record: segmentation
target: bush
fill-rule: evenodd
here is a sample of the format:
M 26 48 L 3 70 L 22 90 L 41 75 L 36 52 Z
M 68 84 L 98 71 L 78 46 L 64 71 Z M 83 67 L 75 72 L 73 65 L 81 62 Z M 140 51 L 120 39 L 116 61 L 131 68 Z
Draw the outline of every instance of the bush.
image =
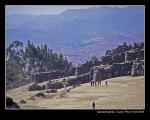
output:
M 20 103 L 22 104 L 26 104 L 26 101 L 22 99 L 21 99 Z
M 47 90 L 46 93 L 57 93 L 57 89 L 49 89 L 51 90 Z
M 42 92 L 38 93 L 35 95 L 38 97 L 45 97 L 45 94 Z

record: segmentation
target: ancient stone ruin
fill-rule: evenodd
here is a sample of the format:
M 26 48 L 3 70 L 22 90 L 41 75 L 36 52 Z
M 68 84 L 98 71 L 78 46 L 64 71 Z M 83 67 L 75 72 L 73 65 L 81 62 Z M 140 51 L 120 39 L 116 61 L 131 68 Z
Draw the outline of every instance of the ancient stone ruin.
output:
M 130 61 L 121 63 L 114 63 L 114 64 L 103 67 L 99 66 L 100 67 L 96 67 L 94 68 L 94 72 L 93 76 L 94 80 L 102 80 L 114 77 L 125 76 L 143 76 L 144 74 L 144 62 L 143 60 L 139 61 L 141 60 L 132 60 L 134 61 Z
M 133 50 L 127 51 L 125 53 L 125 61 L 131 61 L 136 59 L 137 58 L 140 60 L 144 60 L 144 49 L 137 50 L 131 49 Z
M 100 81 L 110 78 L 122 76 L 143 76 L 144 74 L 144 49 L 134 49 L 126 51 L 126 48 L 121 46 L 118 47 L 121 48 L 121 52 L 120 52 L 116 54 L 107 55 L 102 57 L 102 60 L 99 65 L 95 66 L 94 65 L 92 62 L 87 63 L 89 64 L 84 64 L 77 67 L 73 67 L 70 71 L 66 71 L 66 73 L 61 71 L 62 72 L 55 72 L 39 73 L 35 75 L 36 77 L 36 81 L 37 83 L 35 83 L 31 86 L 30 85 L 29 90 L 39 90 L 54 89 L 65 88 L 69 86 L 74 86 L 90 82 L 91 80 Z M 76 76 L 72 78 L 64 78 L 64 82 L 61 82 L 54 80 L 55 78 L 64 77 L 67 76 Z M 40 86 L 38 84 L 36 84 L 43 81 L 48 81 L 46 85 Z

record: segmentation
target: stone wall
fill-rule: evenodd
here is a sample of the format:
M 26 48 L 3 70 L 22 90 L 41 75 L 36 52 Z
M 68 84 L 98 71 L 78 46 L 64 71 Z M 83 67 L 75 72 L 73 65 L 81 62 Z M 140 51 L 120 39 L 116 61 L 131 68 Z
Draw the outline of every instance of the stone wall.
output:
M 133 62 L 131 61 L 127 61 L 129 62 L 118 63 L 114 63 L 112 66 L 112 73 L 113 71 L 112 76 L 115 77 L 120 76 L 124 76 L 131 75 L 131 70 Z
M 131 76 L 143 76 L 144 74 L 144 61 L 141 60 L 141 61 L 138 59 L 137 59 L 133 61 L 133 63 L 131 71 Z
M 44 72 L 32 74 L 31 77 L 32 81 L 34 81 L 34 78 L 37 83 L 38 83 L 50 80 L 55 79 L 57 79 L 61 77 L 70 76 L 70 71 L 57 71 L 53 72 Z
M 128 75 L 135 76 L 144 75 L 144 61 L 142 60 L 134 60 L 136 61 L 131 61 L 120 63 L 115 63 L 111 65 L 104 65 L 96 66 L 91 69 L 89 73 L 78 75 L 76 77 L 70 78 L 65 78 L 65 81 L 67 81 L 66 87 L 71 86 L 77 85 L 80 84 L 87 83 L 94 79 L 94 80 L 99 81 L 104 80 L 110 78 L 122 76 L 130 76 Z M 29 87 L 29 90 L 39 90 L 52 89 L 56 89 L 63 88 L 64 86 L 62 82 L 55 81 L 51 82 L 50 81 L 45 84 L 47 85 L 40 86 L 36 83 L 35 83 Z
M 103 56 L 102 59 L 103 64 L 112 64 L 113 60 L 113 56 L 109 55 L 105 56 Z
M 131 61 L 136 59 L 137 58 L 141 60 L 144 60 L 144 49 L 139 49 L 141 50 L 134 50 L 126 51 L 125 54 L 125 61 Z
M 39 83 L 34 83 L 28 87 L 29 91 L 41 90 L 54 89 L 58 89 L 63 88 L 63 83 L 59 82 L 53 82 L 55 83 L 48 81 L 47 83 L 43 85 L 39 85 Z
M 94 80 L 99 81 L 110 78 L 114 77 L 123 76 L 131 75 L 132 62 L 130 60 L 129 62 L 117 63 L 115 63 L 111 65 L 102 66 L 98 66 L 94 67 L 93 78 Z
M 68 78 L 66 79 L 67 83 L 67 86 L 70 86 L 80 84 L 87 83 L 94 79 L 94 80 L 99 81 L 114 77 L 125 76 L 130 76 L 128 75 L 135 76 L 144 75 L 144 50 L 142 49 L 139 50 L 132 50 L 123 52 L 119 54 L 106 56 L 103 57 L 102 60 L 103 61 L 105 65 L 95 66 L 91 68 L 90 69 L 91 65 L 87 66 L 82 66 L 74 67 L 68 71 L 47 72 L 43 73 L 35 74 L 36 79 L 35 79 L 37 83 L 50 80 L 57 79 L 61 77 L 70 76 L 74 76 L 77 69 L 77 73 L 75 78 Z M 30 87 L 31 90 L 52 89 L 57 89 L 62 88 L 64 87 L 63 83 L 59 82 L 55 82 L 55 84 L 50 82 L 49 82 L 44 86 L 38 86 L 38 84 L 34 84 L 31 86 Z
M 93 76 L 93 80 L 94 80 L 98 81 L 103 80 L 107 78 L 112 77 L 112 71 L 111 73 L 112 67 L 111 65 L 104 65 L 106 66 L 102 65 L 100 66 L 95 66 L 94 69 Z
M 90 73 L 86 73 L 86 74 L 79 75 L 74 78 L 72 78 L 68 80 L 68 84 L 66 85 L 70 86 L 80 84 L 87 83 L 91 81 L 92 79 L 92 75 Z
M 125 76 L 143 76 L 144 74 L 144 62 L 143 60 L 139 61 L 141 60 L 138 61 L 137 60 L 133 61 L 134 62 L 130 61 L 121 63 L 115 63 L 111 65 L 103 66 L 97 66 L 92 69 L 92 73 L 93 77 L 94 80 L 99 81 L 110 78 L 114 77 Z
M 45 86 L 40 86 L 36 83 L 34 83 L 28 87 L 29 92 L 30 91 L 39 90 L 44 90 L 45 88 Z
M 41 90 L 52 89 L 59 89 L 64 87 L 63 82 L 53 81 L 48 81 L 46 84 L 41 86 L 41 85 L 38 84 L 40 83 L 33 83 L 33 84 L 29 86 L 29 91 Z M 92 80 L 92 76 L 91 73 L 87 73 L 85 74 L 79 75 L 73 78 L 66 78 L 65 81 L 67 82 L 66 87 L 71 86 L 77 85 L 90 82 Z
M 118 54 L 114 54 L 105 56 L 102 57 L 102 60 L 103 64 L 109 64 L 109 65 L 113 63 L 122 63 L 122 62 L 135 60 L 137 58 L 141 60 L 144 60 L 144 49 L 133 49 L 129 51 L 125 51 Z

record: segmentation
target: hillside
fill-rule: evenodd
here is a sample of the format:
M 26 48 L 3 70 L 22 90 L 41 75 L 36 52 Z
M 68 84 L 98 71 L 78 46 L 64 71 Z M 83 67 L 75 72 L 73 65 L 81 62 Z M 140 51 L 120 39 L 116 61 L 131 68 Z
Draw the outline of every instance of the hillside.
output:
M 18 102 L 22 109 L 34 109 L 38 108 L 45 109 L 92 109 L 91 105 L 93 100 L 95 101 L 96 105 L 96 109 L 144 109 L 145 107 L 145 96 L 144 77 L 142 76 L 138 77 L 134 77 L 127 76 L 123 77 L 119 77 L 108 79 L 107 78 L 104 82 L 103 80 L 101 86 L 94 87 L 90 87 L 90 83 L 82 84 L 80 86 L 73 89 L 69 92 L 64 97 L 60 97 L 60 93 L 62 93 L 63 89 L 59 89 L 57 93 L 45 93 L 46 97 L 47 98 L 37 98 L 34 100 L 29 100 L 30 97 L 40 92 L 42 91 L 31 91 L 29 92 L 25 91 L 25 86 L 14 89 L 7 91 L 6 92 L 6 96 L 11 96 L 14 100 L 14 101 Z M 21 104 L 19 103 L 21 99 L 24 99 L 28 102 L 25 104 Z M 105 85 L 105 81 L 109 82 L 108 83 L 108 86 Z
M 111 49 L 124 42 L 129 43 L 127 44 L 145 40 L 144 39 L 144 6 L 131 6 L 126 8 L 112 7 L 114 8 L 108 7 L 91 8 L 85 9 L 69 9 L 60 14 L 56 15 L 41 15 L 37 16 L 20 14 L 22 15 L 6 15 L 6 45 L 9 45 L 11 41 L 16 40 L 20 40 L 27 44 L 27 39 L 34 43 L 39 44 L 43 43 L 48 45 L 49 47 L 58 52 L 62 52 L 66 56 L 74 63 L 80 61 L 84 62 L 90 58 L 94 55 L 98 56 L 102 56 L 107 49 Z

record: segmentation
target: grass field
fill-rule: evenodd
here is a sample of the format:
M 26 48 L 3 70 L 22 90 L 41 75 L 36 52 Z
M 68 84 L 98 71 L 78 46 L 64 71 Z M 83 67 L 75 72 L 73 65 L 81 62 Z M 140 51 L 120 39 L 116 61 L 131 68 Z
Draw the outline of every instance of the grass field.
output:
M 6 90 L 6 95 L 11 97 L 15 100 L 14 101 L 18 102 L 21 107 L 23 109 L 92 109 L 92 101 L 94 100 L 96 104 L 96 109 L 144 109 L 145 107 L 145 86 L 144 77 L 142 76 L 138 77 L 133 77 L 127 76 L 123 77 L 119 77 L 108 79 L 107 78 L 108 86 L 105 85 L 105 81 L 102 81 L 102 85 L 101 86 L 93 87 L 90 86 L 90 83 L 83 84 L 82 85 L 73 89 L 69 92 L 63 97 L 60 97 L 60 93 L 64 90 L 59 88 L 58 93 L 45 93 L 46 97 L 47 98 L 36 98 L 35 100 L 31 100 L 27 99 L 29 98 L 37 93 L 42 92 L 40 91 L 25 91 L 25 86 L 14 89 L 7 91 Z M 19 102 L 22 98 L 28 102 L 25 104 L 20 104 Z

